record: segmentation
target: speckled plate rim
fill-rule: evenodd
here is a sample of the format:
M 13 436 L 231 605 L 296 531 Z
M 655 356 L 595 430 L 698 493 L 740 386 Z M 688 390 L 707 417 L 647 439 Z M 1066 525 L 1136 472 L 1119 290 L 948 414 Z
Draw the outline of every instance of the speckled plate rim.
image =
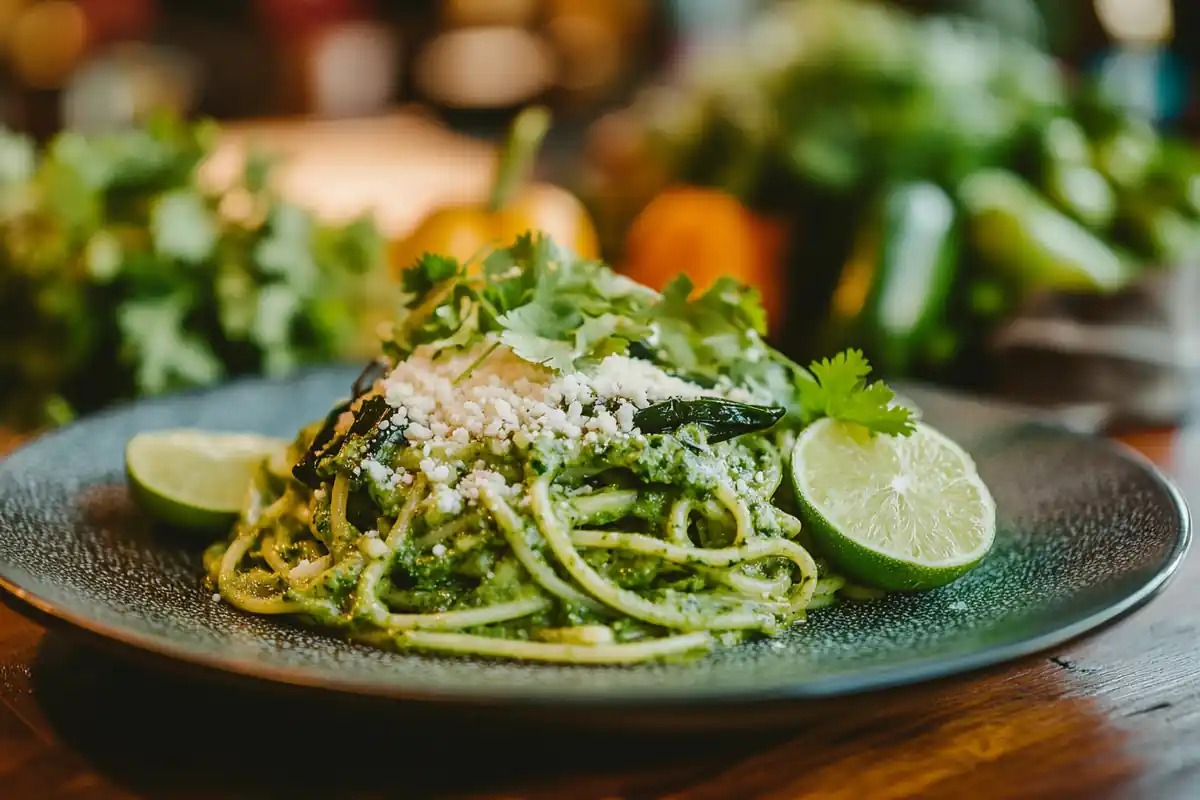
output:
M 1090 446 L 1108 450 L 1117 458 L 1129 461 L 1147 474 L 1165 494 L 1177 514 L 1177 538 L 1163 565 L 1140 586 L 1098 612 L 1081 615 L 1049 631 L 952 657 L 931 657 L 900 666 L 882 666 L 860 670 L 848 675 L 808 679 L 779 687 L 737 690 L 699 686 L 684 696 L 657 696 L 653 690 L 635 691 L 615 689 L 601 697 L 541 691 L 526 685 L 490 686 L 461 685 L 452 690 L 414 689 L 379 681 L 330 678 L 302 668 L 269 666 L 255 660 L 195 652 L 74 613 L 26 589 L 0 573 L 0 588 L 51 621 L 115 644 L 192 667 L 299 688 L 407 701 L 496 706 L 602 708 L 621 706 L 679 708 L 701 704 L 708 706 L 745 706 L 792 700 L 819 699 L 868 693 L 933 681 L 990 667 L 1043 652 L 1126 617 L 1150 601 L 1170 584 L 1189 552 L 1193 538 L 1191 510 L 1177 484 L 1146 456 L 1122 442 L 1090 436 L 1057 424 L 1040 414 L 975 397 L 915 385 L 911 387 L 1007 410 L 1033 424 L 1053 428 L 1065 436 L 1085 441 Z M 59 436 L 74 426 L 70 425 L 28 441 L 9 455 Z M 87 418 L 95 422 L 137 404 L 123 404 Z M 204 394 L 204 390 L 177 395 Z

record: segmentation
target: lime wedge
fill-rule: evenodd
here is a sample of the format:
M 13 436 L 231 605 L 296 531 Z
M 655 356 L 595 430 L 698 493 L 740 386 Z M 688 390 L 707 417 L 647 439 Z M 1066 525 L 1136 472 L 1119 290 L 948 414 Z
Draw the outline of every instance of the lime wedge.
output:
M 217 433 L 186 429 L 144 432 L 130 439 L 125 450 L 126 472 L 135 501 L 149 515 L 157 521 L 183 528 L 213 530 L 228 528 L 236 519 L 245 499 L 255 471 L 264 459 L 280 456 L 288 444 L 281 440 L 244 433 Z
M 995 503 L 968 453 L 926 423 L 918 422 L 910 437 L 870 435 L 859 426 L 826 418 L 804 429 L 792 452 L 791 473 L 802 516 L 819 549 L 849 576 L 870 586 L 896 591 L 926 589 L 948 584 L 977 565 L 993 545 L 995 533 Z

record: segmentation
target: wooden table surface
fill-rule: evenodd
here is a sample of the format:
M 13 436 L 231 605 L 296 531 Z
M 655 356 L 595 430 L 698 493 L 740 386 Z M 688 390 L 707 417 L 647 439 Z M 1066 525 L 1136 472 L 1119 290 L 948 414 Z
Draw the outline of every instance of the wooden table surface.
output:
M 297 703 L 205 683 L 120 660 L 0 607 L 0 798 L 361 797 L 587 800 L 659 798 L 686 800 L 825 798 L 1200 798 L 1200 645 L 1196 613 L 1200 590 L 1200 568 L 1193 557 L 1165 593 L 1127 619 L 1057 650 L 965 677 L 825 706 L 817 725 L 801 730 L 712 735 L 636 737 L 577 734 L 536 739 L 514 732 L 511 743 L 460 726 L 444 730 L 366 718 L 360 712 L 324 713 Z M 1172 434 L 1134 436 L 1130 442 L 1175 474 L 1187 494 L 1200 498 L 1200 473 L 1171 455 L 1179 451 Z

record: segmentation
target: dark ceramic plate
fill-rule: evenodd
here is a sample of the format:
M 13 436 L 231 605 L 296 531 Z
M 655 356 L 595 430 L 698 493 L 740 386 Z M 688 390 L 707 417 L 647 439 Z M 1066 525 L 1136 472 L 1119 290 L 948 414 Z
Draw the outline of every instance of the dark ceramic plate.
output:
M 1177 490 L 1148 463 L 1116 446 L 1033 420 L 1010 410 L 920 389 L 907 390 L 929 421 L 968 447 L 996 497 L 999 515 L 996 547 L 980 567 L 948 588 L 818 611 L 782 638 L 730 648 L 690 664 L 599 667 L 531 665 L 376 651 L 272 619 L 248 616 L 212 599 L 201 587 L 200 546 L 151 531 L 130 503 L 121 466 L 124 443 L 137 431 L 180 426 L 253 431 L 287 437 L 345 393 L 355 371 L 328 368 L 286 381 L 248 381 L 201 393 L 143 402 L 91 418 L 45 436 L 0 462 L 0 585 L 43 614 L 127 647 L 225 673 L 361 695 L 506 707 L 513 710 L 630 708 L 641 710 L 754 707 L 786 699 L 807 699 L 909 684 L 985 666 L 1054 646 L 1129 611 L 1156 593 L 1181 563 L 1189 542 L 1189 515 Z

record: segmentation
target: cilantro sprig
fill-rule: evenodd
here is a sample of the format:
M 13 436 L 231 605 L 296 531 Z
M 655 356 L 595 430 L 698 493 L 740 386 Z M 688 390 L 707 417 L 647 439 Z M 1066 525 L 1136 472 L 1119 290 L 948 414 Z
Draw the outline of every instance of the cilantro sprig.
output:
M 801 383 L 800 399 L 805 418 L 809 421 L 829 417 L 859 424 L 875 432 L 894 435 L 907 435 L 913 431 L 912 413 L 909 409 L 896 403 L 894 393 L 882 380 L 868 384 L 866 379 L 872 367 L 860 350 L 851 349 L 809 365 L 814 381 Z
M 468 345 L 491 332 L 522 358 L 558 370 L 579 369 L 610 354 L 626 352 L 631 344 L 650 336 L 648 313 L 658 294 L 613 272 L 599 262 L 580 259 L 542 235 L 524 234 L 509 248 L 495 250 L 479 263 L 465 262 L 427 253 L 401 276 L 407 304 L 384 347 L 394 361 L 407 357 L 418 345 L 432 346 L 434 350 Z
M 842 419 L 881 434 L 904 435 L 913 430 L 910 410 L 894 403 L 894 393 L 882 381 L 866 382 L 871 366 L 860 351 L 851 350 L 803 368 L 765 342 L 766 320 L 758 291 L 725 276 L 699 295 L 686 275 L 675 278 L 661 294 L 616 273 L 600 262 L 582 259 L 542 234 L 526 233 L 508 248 L 496 249 L 478 261 L 464 263 L 436 254 L 426 254 L 402 274 L 406 308 L 383 343 L 393 363 L 405 359 L 420 345 L 440 350 L 473 346 L 489 337 L 495 347 L 502 343 L 523 359 L 559 371 L 583 369 L 613 353 L 651 360 L 667 372 L 708 387 L 741 388 L 761 402 L 783 407 L 787 413 L 781 425 L 797 428 L 823 417 Z

